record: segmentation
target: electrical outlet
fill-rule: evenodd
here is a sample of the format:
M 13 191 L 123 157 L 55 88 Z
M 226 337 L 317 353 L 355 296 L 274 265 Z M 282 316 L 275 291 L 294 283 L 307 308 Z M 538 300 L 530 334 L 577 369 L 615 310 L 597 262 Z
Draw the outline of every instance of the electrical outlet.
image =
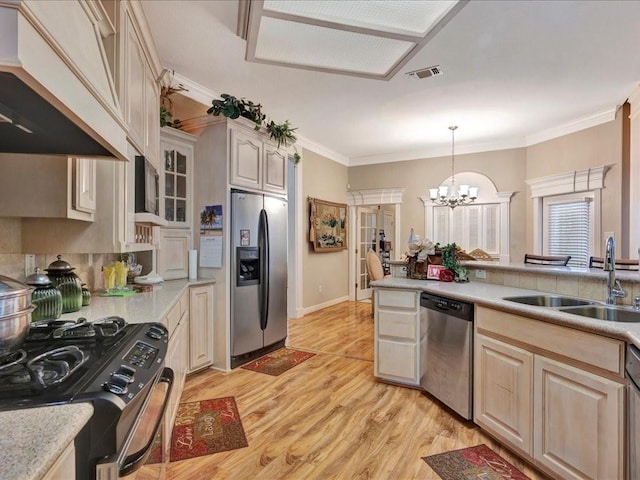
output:
M 486 279 L 486 271 L 481 269 L 477 269 L 479 270 L 475 270 L 475 277 L 479 279 Z
M 27 277 L 33 273 L 34 273 L 35 269 L 35 255 L 33 254 L 26 254 L 25 257 L 25 277 Z
M 318 288 L 319 293 L 322 293 L 323 288 L 322 285 L 319 285 Z

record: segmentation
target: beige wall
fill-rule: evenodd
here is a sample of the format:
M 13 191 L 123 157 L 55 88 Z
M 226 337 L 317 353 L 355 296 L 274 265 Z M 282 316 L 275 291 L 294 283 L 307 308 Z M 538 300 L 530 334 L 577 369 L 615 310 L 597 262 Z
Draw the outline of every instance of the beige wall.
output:
M 627 239 L 622 237 L 623 227 L 622 208 L 623 124 L 623 116 L 620 110 L 615 120 L 610 122 L 544 142 L 528 147 L 526 151 L 526 178 L 531 179 L 604 165 L 610 165 L 605 177 L 605 187 L 602 191 L 602 232 L 613 232 L 618 240 L 618 256 L 629 258 Z M 526 186 L 526 209 L 527 249 L 533 252 L 533 204 L 528 186 Z
M 303 224 L 303 231 L 297 233 L 304 236 L 306 248 L 302 251 L 303 275 L 302 279 L 303 291 L 303 308 L 317 306 L 344 297 L 348 297 L 348 255 L 347 250 L 328 253 L 315 253 L 309 239 L 309 217 L 305 215 L 306 220 Z M 309 197 L 340 203 L 346 203 L 347 167 L 308 150 L 304 150 L 302 154 L 303 169 L 302 178 L 302 193 L 304 201 Z M 349 232 L 348 243 L 354 240 L 353 232 Z
M 349 168 L 349 178 L 350 190 L 359 190 L 379 188 L 404 188 L 401 210 L 401 238 L 408 238 L 411 227 L 422 237 L 425 231 L 424 218 L 424 205 L 419 197 L 428 195 L 428 189 L 438 185 L 451 175 L 451 158 L 447 156 L 434 158 L 356 167 Z M 510 247 L 512 259 L 523 258 L 526 231 L 525 224 L 525 195 L 526 149 L 521 148 L 455 156 L 456 172 L 469 171 L 482 173 L 491 179 L 499 192 L 506 191 L 515 191 L 511 204 L 511 232 Z M 406 249 L 406 245 L 400 245 L 398 250 L 399 254 Z

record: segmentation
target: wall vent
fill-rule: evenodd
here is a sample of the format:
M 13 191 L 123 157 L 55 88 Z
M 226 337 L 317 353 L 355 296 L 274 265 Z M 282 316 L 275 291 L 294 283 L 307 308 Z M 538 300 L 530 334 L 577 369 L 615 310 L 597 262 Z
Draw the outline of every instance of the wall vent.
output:
M 428 78 L 433 76 L 442 75 L 444 70 L 438 65 L 437 65 L 405 73 L 410 78 L 416 80 Z

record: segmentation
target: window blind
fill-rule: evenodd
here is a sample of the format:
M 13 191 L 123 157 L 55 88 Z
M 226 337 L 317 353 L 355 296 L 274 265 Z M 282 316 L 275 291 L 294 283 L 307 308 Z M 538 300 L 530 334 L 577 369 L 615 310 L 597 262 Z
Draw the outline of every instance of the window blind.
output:
M 568 266 L 584 267 L 588 266 L 591 232 L 591 202 L 586 200 L 563 203 L 555 203 L 548 206 L 547 228 L 548 234 L 548 255 L 572 255 Z

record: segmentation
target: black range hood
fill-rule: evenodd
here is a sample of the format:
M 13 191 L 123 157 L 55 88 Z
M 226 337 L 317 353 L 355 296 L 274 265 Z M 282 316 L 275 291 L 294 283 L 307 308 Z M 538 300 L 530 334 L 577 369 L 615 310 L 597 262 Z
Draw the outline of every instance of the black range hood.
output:
M 107 150 L 47 101 L 35 92 L 12 73 L 0 72 L 0 152 L 5 153 L 51 154 L 82 156 L 114 157 L 112 153 Z

